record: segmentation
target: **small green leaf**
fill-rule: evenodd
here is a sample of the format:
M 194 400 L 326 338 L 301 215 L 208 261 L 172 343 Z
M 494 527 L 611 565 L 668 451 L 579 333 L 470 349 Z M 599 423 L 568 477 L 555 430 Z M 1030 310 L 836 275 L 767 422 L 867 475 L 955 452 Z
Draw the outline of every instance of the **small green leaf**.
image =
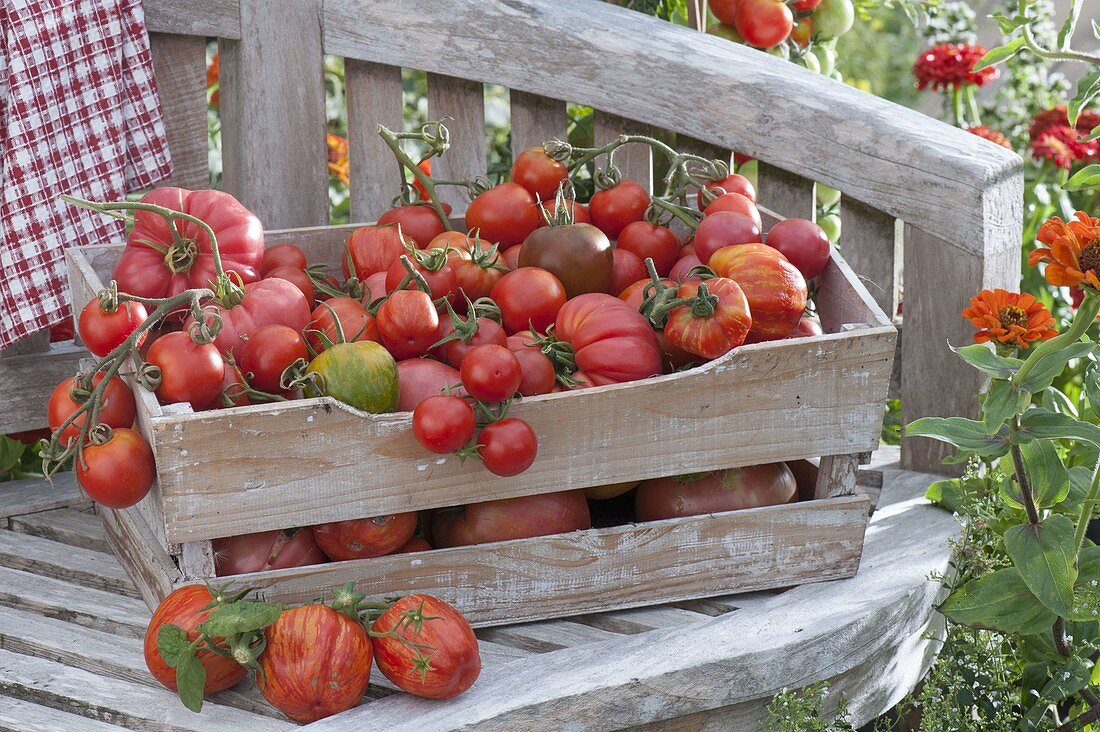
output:
M 957 349 L 952 348 L 953 351 L 969 364 L 995 378 L 1002 379 L 1008 379 L 1015 375 L 1023 363 L 1021 359 L 1000 356 L 984 344 L 974 344 Z
M 1026 391 L 1019 390 L 1011 381 L 1003 379 L 994 379 L 982 402 L 982 420 L 988 434 L 996 434 L 1008 419 L 1022 411 L 1031 402 L 1031 394 Z
M 995 47 L 985 54 L 973 67 L 972 71 L 976 72 L 1005 61 L 1016 55 L 1019 51 L 1023 49 L 1025 42 L 1024 38 L 1020 37 L 1012 40 L 1001 46 Z
M 952 512 L 960 512 L 963 505 L 966 494 L 959 479 L 947 479 L 933 482 L 926 491 L 925 498 L 930 501 L 939 505 Z
M 261 630 L 275 622 L 281 613 L 281 606 L 266 603 L 239 599 L 237 602 L 218 606 L 211 613 L 208 619 L 198 626 L 200 631 L 214 638 L 225 638 Z
M 1070 4 L 1070 11 L 1059 32 L 1057 38 L 1057 45 L 1060 50 L 1068 50 L 1070 46 L 1071 37 L 1077 25 L 1083 3 L 1078 0 Z M 1075 122 L 1072 117 L 1069 123 L 1074 126 Z
M 1020 421 L 1020 429 L 1016 432 L 1014 441 L 1020 444 L 1036 439 L 1073 439 L 1100 445 L 1100 427 L 1074 418 L 1068 415 L 1036 407 L 1024 413 Z
M 1081 110 L 1088 107 L 1091 102 L 1100 92 L 1100 69 L 1090 73 L 1078 80 L 1075 97 L 1067 103 L 1067 115 L 1070 126 L 1076 126 L 1079 115 Z
M 1028 358 L 1029 362 L 1034 360 L 1027 375 L 1015 385 L 1032 393 L 1044 390 L 1052 384 L 1054 379 L 1063 373 L 1068 363 L 1072 360 L 1087 356 L 1095 350 L 1095 343 L 1087 341 L 1072 344 L 1063 348 L 1036 357 Z
M 991 16 L 996 22 L 1002 34 L 1006 36 L 1010 35 L 1023 26 L 1031 23 L 1032 19 L 1022 15 L 1016 15 L 1010 17 L 1003 13 L 997 12 Z
M 1067 497 L 1069 490 L 1069 475 L 1057 451 L 1050 441 L 1038 440 L 1021 445 L 1021 451 L 1036 505 L 1040 508 L 1047 508 L 1058 504 Z
M 1042 406 L 1046 409 L 1074 417 L 1078 416 L 1077 406 L 1070 398 L 1057 388 L 1050 386 L 1042 392 Z
M 997 457 L 1006 453 L 1008 449 L 1007 440 L 1007 429 L 1003 428 L 994 435 L 987 434 L 984 423 L 959 417 L 940 418 L 935 416 L 916 420 L 905 427 L 904 432 L 907 437 L 920 436 L 928 437 L 952 444 L 961 449 L 985 457 Z
M 1096 125 L 1090 132 L 1082 141 L 1087 142 L 1096 140 L 1100 138 L 1100 125 Z
M 940 611 L 951 620 L 972 627 L 1028 635 L 1048 631 L 1057 617 L 1030 592 L 1016 567 L 998 570 L 967 583 L 954 591 L 940 607 Z
M 5 435 L 0 435 L 0 473 L 10 471 L 18 466 L 27 448 L 25 444 L 17 440 L 11 438 Z
M 204 690 L 206 671 L 196 656 L 192 652 L 181 656 L 179 664 L 176 669 L 179 698 L 186 708 L 196 713 L 200 712 L 203 704 Z
M 1026 716 L 1029 721 L 1035 724 L 1049 711 L 1050 703 L 1059 703 L 1088 684 L 1091 671 L 1089 666 L 1082 660 L 1078 658 L 1073 658 L 1062 663 L 1047 665 L 1044 676 L 1046 681 L 1038 690 L 1039 700 L 1031 706 Z
M 160 626 L 157 636 L 157 644 L 159 653 L 169 667 L 175 668 L 182 656 L 192 654 L 192 649 L 186 633 L 180 627 L 170 624 Z
M 1077 576 L 1073 521 L 1063 515 L 1051 515 L 1038 524 L 1023 524 L 1010 527 L 1004 534 L 1006 550 L 1018 570 L 1023 581 L 1034 596 L 1047 607 L 1059 615 L 1065 615 L 1073 603 L 1073 589 Z
M 1100 187 L 1100 164 L 1090 164 L 1081 169 L 1071 177 L 1064 187 L 1064 190 L 1072 192 L 1074 191 L 1089 190 Z

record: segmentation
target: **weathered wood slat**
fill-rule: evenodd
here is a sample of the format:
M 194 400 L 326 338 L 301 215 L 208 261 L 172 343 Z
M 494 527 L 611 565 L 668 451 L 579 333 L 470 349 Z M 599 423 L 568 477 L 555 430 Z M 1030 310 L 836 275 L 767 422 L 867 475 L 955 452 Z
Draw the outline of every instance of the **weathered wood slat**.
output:
M 64 544 L 103 553 L 111 553 L 98 517 L 91 513 L 67 508 L 62 508 L 21 516 L 12 516 L 11 521 L 12 530 L 40 537 Z
M 0 393 L 4 394 L 4 402 L 0 407 L 0 435 L 46 427 L 46 404 L 51 393 L 58 383 L 76 373 L 79 361 L 89 355 L 86 350 L 70 341 L 50 344 L 46 333 L 46 349 L 42 351 L 33 350 L 30 343 L 19 342 L 0 353 Z
M 172 177 L 158 185 L 170 185 L 190 189 L 209 188 L 206 77 L 206 37 L 196 35 L 173 35 L 154 33 L 150 35 L 150 45 L 165 128 L 173 166 Z
M 57 473 L 51 482 L 44 479 L 29 479 L 6 482 L 0 486 L 0 519 L 9 517 L 67 507 L 81 507 L 90 505 L 90 501 L 81 495 L 77 487 L 75 476 L 72 472 Z
M 511 148 L 513 159 L 526 149 L 537 146 L 554 139 L 567 140 L 567 103 L 557 99 L 528 94 L 521 91 L 510 91 L 510 110 Z
M 639 183 L 648 191 L 653 191 L 653 169 L 652 150 L 645 144 L 628 144 L 614 152 L 614 162 L 621 172 L 624 179 L 630 179 Z M 620 135 L 652 135 L 652 129 L 647 125 L 606 113 L 598 109 L 594 113 L 594 138 L 596 147 L 608 144 Z
M 618 634 L 597 627 L 565 620 L 550 620 L 541 622 L 486 628 L 478 631 L 478 637 L 503 645 L 535 653 L 543 653 L 584 644 L 614 640 Z
M 849 196 L 842 199 L 842 213 L 843 229 L 840 246 L 846 260 L 859 277 L 882 310 L 891 318 L 897 313 L 898 285 L 896 274 L 902 263 L 897 260 L 898 249 L 895 232 L 895 219 L 891 216 L 867 206 Z
M 389 208 L 389 203 L 400 191 L 402 180 L 396 160 L 392 153 L 376 132 L 375 127 L 380 124 L 398 132 L 404 128 L 401 71 L 399 67 L 375 64 L 347 59 L 345 63 L 345 90 L 348 120 L 349 161 L 351 182 L 349 187 L 351 219 L 355 221 L 373 221 Z
M 12 732 L 57 732 L 62 729 L 66 732 L 116 732 L 119 728 L 111 724 L 65 712 L 48 706 L 41 705 L 4 695 L 0 695 L 0 729 Z
M 159 33 L 234 39 L 239 38 L 241 34 L 240 4 L 238 0 L 144 0 L 143 5 L 145 12 L 147 26 L 150 32 Z
M 49 329 L 43 329 L 22 338 L 7 346 L 0 349 L 0 359 L 4 359 L 16 356 L 31 354 L 41 354 L 48 350 L 50 346 L 50 336 Z
M 101 509 L 100 515 L 107 540 L 150 610 L 154 608 L 172 589 L 181 576 L 180 571 L 169 555 L 165 552 L 136 507 L 119 510 Z
M 570 617 L 572 621 L 619 634 L 635 634 L 662 627 L 678 627 L 697 622 L 709 620 L 709 616 L 667 605 L 658 606 Z
M 0 566 L 23 571 L 113 593 L 137 598 L 137 593 L 122 567 L 113 555 L 58 543 L 47 539 L 6 530 L 0 530 Z
M 11 569 L 0 567 L 0 605 L 11 607 L 119 635 L 138 638 L 143 636 L 149 617 L 147 608 L 141 601 L 96 589 L 85 588 L 78 593 L 73 592 L 72 585 L 60 580 Z
M 433 160 L 433 177 L 445 179 L 470 179 L 485 175 L 487 166 L 484 95 L 484 88 L 481 82 L 439 74 L 428 74 L 428 118 L 436 120 L 451 116 L 445 123 L 450 133 L 450 150 L 442 156 Z M 458 187 L 446 186 L 439 189 L 439 199 L 452 205 L 456 215 L 463 213 L 470 202 L 466 191 Z
M 276 12 L 266 0 L 239 0 L 241 27 L 249 30 L 241 39 L 220 43 L 220 89 L 223 153 L 223 186 L 259 217 L 267 228 L 327 224 L 330 205 L 327 190 L 324 87 L 322 79 L 321 0 L 304 0 L 281 4 Z
M 757 191 L 758 199 L 781 216 L 789 218 L 800 218 L 815 220 L 815 198 L 813 181 L 791 173 L 785 170 L 761 162 L 759 166 Z

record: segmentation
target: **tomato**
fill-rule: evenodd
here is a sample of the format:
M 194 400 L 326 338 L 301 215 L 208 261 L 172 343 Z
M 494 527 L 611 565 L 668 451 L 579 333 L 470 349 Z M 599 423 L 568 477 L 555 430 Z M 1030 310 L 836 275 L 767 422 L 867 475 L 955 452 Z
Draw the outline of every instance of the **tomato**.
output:
M 307 387 L 305 391 L 308 396 L 326 395 L 357 409 L 372 413 L 385 413 L 395 411 L 398 401 L 398 373 L 393 356 L 380 344 L 369 341 L 336 344 L 316 356 L 308 365 L 306 374 L 317 374 L 315 387 Z
M 429 396 L 416 406 L 413 412 L 412 423 L 414 436 L 423 447 L 432 453 L 445 454 L 452 453 L 467 445 L 472 437 L 475 429 L 475 417 L 473 409 L 467 401 L 456 396 L 440 396 Z
M 222 385 L 218 405 L 224 407 L 245 406 L 252 403 L 247 393 L 249 386 L 241 371 L 236 364 L 231 361 L 225 361 Z
M 818 59 L 819 67 L 819 73 L 825 76 L 831 76 L 836 68 L 836 53 L 834 49 L 822 43 L 814 43 L 811 47 L 811 53 Z M 819 202 L 825 205 L 829 205 L 839 199 L 840 192 L 833 189 L 828 189 L 836 194 L 838 198 L 831 200 L 823 199 L 819 198 Z M 818 184 L 819 191 L 823 184 Z
M 718 196 L 724 193 L 737 193 L 746 197 L 755 204 L 757 200 L 757 195 L 751 180 L 740 174 L 732 173 L 724 179 L 709 181 L 704 184 L 704 188 Z M 705 196 L 700 195 L 696 198 L 699 210 L 703 211 L 709 202 Z
M 642 304 L 646 295 L 645 291 L 647 286 L 651 283 L 651 279 L 645 278 L 635 282 L 623 290 L 618 298 L 628 304 L 633 310 L 638 311 Z M 666 286 L 675 286 L 678 284 L 670 279 L 664 278 L 659 281 Z
M 176 668 L 168 666 L 159 652 L 158 637 L 161 627 L 168 625 L 175 625 L 185 632 L 189 642 L 193 642 L 199 637 L 198 626 L 206 621 L 214 608 L 209 606 L 215 599 L 206 585 L 192 584 L 177 588 L 164 598 L 153 613 L 144 637 L 143 651 L 146 664 L 152 676 L 165 687 L 173 691 L 177 690 Z M 205 671 L 204 693 L 208 694 L 230 689 L 246 677 L 247 669 L 239 664 L 231 657 L 226 657 L 204 648 L 196 653 L 196 657 Z
M 567 299 L 565 288 L 558 278 L 546 270 L 532 267 L 522 267 L 505 274 L 492 289 L 491 296 L 501 310 L 504 327 L 510 334 L 532 328 L 541 333 L 552 323 Z
M 370 275 L 380 272 L 386 272 L 401 255 L 408 253 L 409 248 L 416 248 L 415 242 L 401 235 L 401 228 L 396 224 L 388 225 L 373 225 L 361 227 L 352 232 L 345 244 L 345 255 L 342 259 L 343 274 L 346 278 L 353 276 L 364 281 Z M 377 297 L 381 293 L 371 293 Z
M 696 304 L 676 308 L 670 311 L 664 329 L 665 336 L 671 344 L 691 354 L 707 359 L 716 359 L 745 342 L 752 322 L 748 302 L 740 286 L 734 280 L 718 277 L 701 282 L 681 284 L 677 293 L 677 298 L 696 298 Z M 704 287 L 710 297 L 700 298 Z
M 394 553 L 412 553 L 424 551 L 429 551 L 433 549 L 430 543 L 426 540 L 422 538 L 414 536 L 400 548 Z
M 711 258 L 708 264 L 719 276 L 733 279 L 740 285 L 748 300 L 752 319 L 750 340 L 772 340 L 787 337 L 794 329 L 803 315 L 807 298 L 806 281 L 798 270 L 777 250 L 762 244 L 746 244 L 721 248 Z
M 307 343 L 315 354 L 336 343 L 346 342 L 371 341 L 379 342 L 380 338 L 374 318 L 359 301 L 349 297 L 334 297 L 318 305 L 312 312 L 312 319 L 303 332 Z
M 642 315 L 623 301 L 609 295 L 594 293 L 580 296 L 569 301 L 561 309 L 555 322 L 554 337 L 572 347 L 577 369 L 582 370 L 595 386 L 641 379 L 661 373 L 661 355 L 653 329 Z
M 797 485 L 793 474 L 785 463 L 774 463 L 705 473 L 700 475 L 678 476 L 643 481 L 635 492 L 635 513 L 637 521 L 648 521 L 721 512 L 789 503 L 797 500 Z
M 518 391 L 521 395 L 527 397 L 550 393 L 556 384 L 556 373 L 552 362 L 536 347 L 531 347 L 524 344 L 514 347 L 512 339 L 517 336 L 510 336 L 508 346 L 515 356 L 521 367 L 522 376 Z
M 740 35 L 733 27 L 724 23 L 719 22 L 708 25 L 706 33 L 712 35 L 737 43 L 743 43 L 744 39 Z
M 244 343 L 250 335 L 263 326 L 273 324 L 285 325 L 299 332 L 305 328 L 310 319 L 310 304 L 301 290 L 286 280 L 273 278 L 247 284 L 244 288 L 244 296 L 239 303 L 230 308 L 217 304 L 211 306 L 216 312 L 221 321 L 221 329 L 213 342 L 220 352 L 231 354 L 235 359 L 239 359 Z M 194 321 L 189 315 L 184 324 L 186 329 Z
M 266 277 L 272 270 L 282 267 L 292 267 L 304 270 L 308 267 L 307 257 L 303 251 L 294 244 L 284 243 L 269 247 L 264 250 L 260 270 L 261 276 Z
M 144 297 L 161 298 L 178 294 L 187 289 L 210 287 L 215 280 L 215 269 L 209 236 L 198 225 L 178 219 L 173 230 L 159 214 L 147 211 L 135 211 L 134 225 L 127 237 L 126 246 L 116 265 L 112 276 L 120 291 Z M 258 280 L 264 247 L 263 227 L 258 218 L 227 193 L 213 189 L 192 191 L 170 187 L 154 189 L 141 198 L 141 202 L 154 204 L 191 215 L 207 223 L 213 231 L 216 238 L 224 270 L 234 279 L 247 284 Z
M 791 4 L 791 9 L 796 13 L 804 13 L 811 12 L 817 8 L 821 4 L 821 0 L 795 0 Z
M 456 285 L 454 271 L 444 249 L 435 249 L 406 256 L 414 270 L 423 278 L 430 291 L 431 299 L 436 300 L 443 298 L 453 301 Z M 406 283 L 409 273 L 400 257 L 390 267 L 386 274 L 385 289 L 387 293 L 392 293 L 405 281 L 404 289 L 413 290 L 421 288 L 420 282 L 410 278 Z
M 634 253 L 621 248 L 615 248 L 613 252 L 613 268 L 612 281 L 608 293 L 617 296 L 633 283 L 647 278 L 647 273 L 645 265 L 641 259 Z
M 316 289 L 312 280 L 305 270 L 300 268 L 289 266 L 280 266 L 274 268 L 264 275 L 264 279 L 276 278 L 285 280 L 291 283 L 301 291 L 305 297 L 307 303 L 307 307 L 311 307 L 315 301 L 316 297 Z
M 702 264 L 697 254 L 691 253 L 678 260 L 670 272 L 670 279 L 680 283 L 701 280 L 698 276 L 693 275 L 689 277 L 689 272 Z
M 518 259 L 519 267 L 539 267 L 553 274 L 563 284 L 568 298 L 591 292 L 607 292 L 611 284 L 613 265 L 613 255 L 610 241 L 601 230 L 589 224 L 573 224 L 540 228 L 531 233 L 524 241 Z
M 642 221 L 651 200 L 649 193 L 638 183 L 628 179 L 621 182 L 611 188 L 598 191 L 593 195 L 589 203 L 589 214 L 593 225 L 600 229 L 611 239 L 616 239 L 627 225 L 633 222 Z
M 377 225 L 398 224 L 404 238 L 413 240 L 422 247 L 446 230 L 432 206 L 427 204 L 402 205 L 388 210 L 377 219 Z
M 678 256 L 678 260 L 689 255 L 695 255 L 697 254 L 694 243 L 694 238 L 691 238 L 679 251 Z
M 411 538 L 418 526 L 418 515 L 415 511 L 398 514 L 334 522 L 313 526 L 313 532 L 317 543 L 326 556 L 333 561 L 341 561 L 381 556 L 395 552 Z
M 617 247 L 633 253 L 643 261 L 648 258 L 653 259 L 658 276 L 665 277 L 677 260 L 682 243 L 677 235 L 666 226 L 655 225 L 644 221 L 636 221 L 626 226 L 618 236 Z
M 500 256 L 501 263 L 509 270 L 514 270 L 519 268 L 518 260 L 522 250 L 522 245 L 520 246 L 516 246 L 503 252 Z
M 132 392 L 124 381 L 117 376 L 112 378 L 105 388 L 97 420 L 113 428 L 127 428 L 133 425 L 136 415 L 136 403 Z M 47 421 L 51 431 L 56 431 L 65 420 L 84 404 L 73 399 L 71 393 L 72 389 L 77 386 L 78 376 L 61 381 L 50 395 L 47 406 Z M 87 421 L 87 412 L 68 426 L 59 437 L 61 444 L 67 445 L 79 437 L 81 426 Z M 99 385 L 105 376 L 101 371 L 92 376 L 92 388 Z
M 511 179 L 544 202 L 553 200 L 560 185 L 567 178 L 568 170 L 565 164 L 552 158 L 540 146 L 526 149 L 516 157 L 511 170 Z
M 325 605 L 313 604 L 284 610 L 277 621 L 266 629 L 267 645 L 259 660 L 260 667 L 256 679 L 263 696 L 273 705 L 294 721 L 305 724 L 336 714 L 356 706 L 360 701 L 368 685 L 372 659 L 371 643 L 366 630 L 360 622 Z
M 706 216 L 700 224 L 695 233 L 695 251 L 698 259 L 704 262 L 709 261 L 714 252 L 723 247 L 740 244 L 757 243 L 762 242 L 760 225 L 749 217 L 737 212 L 725 211 Z
M 412 184 L 419 196 L 419 200 L 427 201 L 431 200 L 426 188 L 416 176 L 412 176 Z M 431 158 L 420 161 L 417 165 L 418 169 L 430 178 L 432 171 Z M 449 204 L 443 204 L 445 212 L 449 214 L 450 210 Z
M 830 242 L 838 242 L 841 235 L 842 228 L 840 215 L 833 213 L 821 217 L 817 223 L 824 231 Z
M 486 426 L 477 437 L 478 447 L 477 452 L 486 468 L 496 475 L 508 477 L 517 475 L 527 470 L 533 463 L 537 456 L 538 442 L 534 430 L 523 420 L 512 418 L 506 418 Z
M 590 487 L 583 489 L 585 497 L 589 500 L 608 500 L 623 495 L 636 487 L 640 481 L 627 481 L 625 482 Z
M 852 0 L 821 0 L 813 15 L 816 32 L 820 38 L 827 39 L 836 38 L 848 32 L 854 23 L 855 15 Z
M 80 312 L 77 327 L 81 340 L 91 353 L 99 357 L 105 356 L 125 341 L 149 316 L 143 303 L 132 301 L 120 302 L 114 312 L 106 312 L 101 306 L 98 298 L 92 298 Z M 144 342 L 144 334 L 140 340 Z
M 436 355 L 444 362 L 457 368 L 461 366 L 464 359 L 471 350 L 482 345 L 493 345 L 504 346 L 507 342 L 507 336 L 502 326 L 494 320 L 484 317 L 477 317 L 454 321 L 451 317 L 441 321 L 440 332 L 441 340 L 454 335 L 454 339 L 447 342 L 435 349 Z
M 796 22 L 791 32 L 790 39 L 800 47 L 803 48 L 807 47 L 812 39 L 814 31 L 813 17 L 805 17 Z M 803 59 L 804 63 L 808 62 L 817 65 L 817 58 L 812 54 L 804 54 Z M 807 68 L 814 70 L 808 63 Z M 820 71 L 819 64 L 816 70 Z M 810 0 L 811 3 L 816 0 Z
M 76 478 L 88 496 L 105 507 L 119 509 L 133 506 L 146 496 L 157 476 L 153 453 L 148 443 L 137 431 L 127 428 L 112 429 L 106 440 L 101 442 L 96 439 L 83 447 L 82 458 L 75 461 Z
M 761 218 L 755 204 L 745 196 L 738 193 L 726 193 L 718 197 L 708 205 L 705 211 L 707 217 L 723 211 L 743 214 L 752 220 L 759 230 L 762 225 Z
M 416 358 L 397 362 L 399 389 L 399 398 L 397 411 L 407 412 L 411 411 L 426 398 L 443 393 L 446 387 L 453 387 L 460 384 L 460 375 L 457 369 L 434 360 Z M 460 390 L 452 390 L 453 394 L 465 393 Z
M 499 244 L 502 251 L 522 243 L 527 236 L 538 227 L 541 219 L 534 196 L 518 183 L 511 182 L 498 185 L 475 197 L 465 213 L 465 223 L 468 230 L 477 229 L 481 238 L 491 243 Z
M 217 576 L 228 576 L 326 563 L 327 558 L 316 542 L 313 529 L 308 526 L 295 529 L 267 531 L 222 538 L 212 540 Z
M 376 322 L 381 341 L 397 360 L 422 356 L 427 353 L 440 336 L 440 324 L 438 314 L 430 296 L 420 290 L 400 290 L 390 294 L 376 312 Z
M 479 676 L 482 665 L 477 640 L 469 623 L 457 610 L 447 603 L 427 595 L 410 595 L 399 600 L 373 622 L 371 640 L 375 660 L 380 671 L 399 688 L 416 696 L 432 699 L 447 699 L 457 696 L 471 687 Z M 400 638 L 384 635 L 395 632 Z
M 497 403 L 502 402 L 512 397 L 518 389 L 522 380 L 522 368 L 513 353 L 503 346 L 487 344 L 476 347 L 470 350 L 461 363 L 460 374 L 463 385 L 469 395 L 484 402 Z
M 464 312 L 466 296 L 473 302 L 482 297 L 488 297 L 494 284 L 503 276 L 505 269 L 501 259 L 495 248 L 478 238 L 455 232 L 446 232 L 432 240 L 429 248 L 451 249 L 450 256 L 450 265 L 454 275 L 454 285 L 456 308 Z
M 283 372 L 297 360 L 309 360 L 306 343 L 298 332 L 287 326 L 275 324 L 262 327 L 255 331 L 243 347 L 241 357 L 240 366 L 254 386 L 260 390 L 275 393 L 282 389 L 281 380 Z
M 161 382 L 155 393 L 162 404 L 189 402 L 196 412 L 211 406 L 219 399 L 224 373 L 224 360 L 214 344 L 196 344 L 187 331 L 166 333 L 154 342 L 147 353 L 146 361 L 160 370 Z
M 768 48 L 779 45 L 790 35 L 793 25 L 793 14 L 785 3 L 779 0 L 738 0 L 734 16 L 735 27 L 748 44 L 760 48 Z
M 710 0 L 709 5 L 709 9 L 720 22 L 728 26 L 735 25 L 738 0 Z
M 362 283 L 365 291 L 365 295 L 362 300 L 363 303 L 370 303 L 374 300 L 385 296 L 388 292 L 386 285 L 386 280 L 389 272 L 384 271 L 369 275 Z
M 591 223 L 589 212 L 586 206 L 575 201 L 569 202 L 573 218 L 573 223 L 577 224 L 584 223 Z M 541 205 L 542 210 L 546 212 L 546 216 L 552 219 L 556 212 L 556 201 L 552 199 L 548 200 L 544 200 Z M 549 225 L 540 213 L 540 226 L 547 226 Z
M 441 548 L 472 545 L 564 533 L 591 528 L 591 516 L 583 491 L 574 490 L 496 500 L 468 505 L 464 508 L 438 510 L 433 514 L 432 533 L 435 545 Z
M 765 243 L 781 252 L 802 274 L 806 280 L 812 279 L 820 274 L 828 264 L 832 249 L 830 241 L 822 227 L 807 219 L 789 218 L 775 224 L 768 233 Z
M 819 321 L 810 317 L 802 317 L 795 329 L 787 338 L 799 338 L 823 335 L 824 332 Z

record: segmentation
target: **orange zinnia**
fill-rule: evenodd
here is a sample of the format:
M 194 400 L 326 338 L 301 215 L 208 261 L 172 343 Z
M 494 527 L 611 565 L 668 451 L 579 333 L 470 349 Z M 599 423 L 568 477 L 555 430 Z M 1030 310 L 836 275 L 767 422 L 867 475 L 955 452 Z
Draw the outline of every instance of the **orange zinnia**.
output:
M 1031 295 L 1010 292 L 1000 289 L 983 291 L 971 299 L 970 306 L 962 311 L 962 316 L 968 319 L 978 331 L 974 336 L 975 342 L 982 343 L 994 340 L 999 343 L 1027 349 L 1032 341 L 1051 339 L 1058 333 L 1053 327 L 1054 320 L 1047 308 Z
M 1100 290 L 1100 278 L 1096 275 L 1100 269 L 1100 219 L 1094 218 L 1079 210 L 1074 220 L 1067 223 L 1058 217 L 1052 217 L 1041 226 L 1036 237 L 1040 243 L 1045 244 L 1048 248 L 1037 248 L 1029 255 L 1029 264 L 1033 266 L 1040 262 L 1047 262 L 1045 276 L 1049 283 L 1056 286 L 1088 286 Z
M 345 185 L 349 185 L 350 181 L 349 169 L 348 142 L 346 138 L 332 133 L 327 133 L 328 165 L 329 172 L 336 176 Z

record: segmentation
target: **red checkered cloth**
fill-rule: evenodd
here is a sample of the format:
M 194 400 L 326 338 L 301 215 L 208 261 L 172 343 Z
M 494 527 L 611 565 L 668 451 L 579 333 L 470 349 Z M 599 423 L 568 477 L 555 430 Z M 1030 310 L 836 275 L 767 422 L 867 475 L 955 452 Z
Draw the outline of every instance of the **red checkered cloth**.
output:
M 0 5 L 0 165 L 0 347 L 61 321 L 71 313 L 63 255 L 66 246 L 122 241 L 124 234 L 122 221 L 70 206 L 58 200 L 61 193 L 94 200 L 118 200 L 128 191 L 146 187 L 169 176 L 172 170 L 154 77 L 141 0 L 1 0 Z

